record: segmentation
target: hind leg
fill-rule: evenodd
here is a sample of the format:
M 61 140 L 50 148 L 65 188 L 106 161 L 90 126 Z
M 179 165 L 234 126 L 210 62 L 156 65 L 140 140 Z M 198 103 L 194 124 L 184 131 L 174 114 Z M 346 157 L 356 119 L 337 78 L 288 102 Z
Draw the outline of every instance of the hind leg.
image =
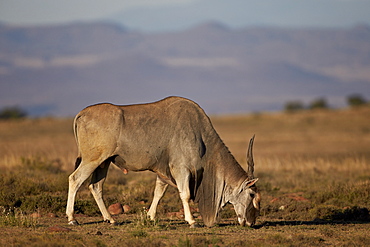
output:
M 156 183 L 154 191 L 154 195 L 153 200 L 149 209 L 148 214 L 151 220 L 154 220 L 156 215 L 157 207 L 159 202 L 163 196 L 168 186 L 168 184 L 162 180 L 159 176 L 157 176 Z
M 76 225 L 79 223 L 75 220 L 74 215 L 74 205 L 76 194 L 78 190 L 82 184 L 94 171 L 100 164 L 101 163 L 98 159 L 97 161 L 85 163 L 83 160 L 81 163 L 78 167 L 69 177 L 69 185 L 68 198 L 66 210 L 66 214 L 68 218 L 68 224 L 72 225 Z
M 97 167 L 93 173 L 89 187 L 90 191 L 92 194 L 103 216 L 104 221 L 108 221 L 114 225 L 115 221 L 111 216 L 111 215 L 108 211 L 103 200 L 103 185 L 105 181 L 110 163 L 110 161 L 108 160 L 104 162 L 98 167 Z

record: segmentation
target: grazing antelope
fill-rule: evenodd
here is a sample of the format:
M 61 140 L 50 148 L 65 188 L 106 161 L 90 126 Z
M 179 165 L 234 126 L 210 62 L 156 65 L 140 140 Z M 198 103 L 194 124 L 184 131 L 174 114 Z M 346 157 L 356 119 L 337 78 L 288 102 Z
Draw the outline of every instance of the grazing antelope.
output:
M 252 152 L 254 137 L 250 140 L 247 156 L 248 170 L 244 170 L 238 163 L 215 131 L 210 120 L 200 106 L 188 99 L 177 97 L 169 97 L 154 103 L 120 106 L 109 104 L 101 104 L 90 106 L 78 113 L 74 121 L 74 130 L 79 152 L 74 173 L 69 176 L 69 189 L 66 213 L 68 217 L 69 224 L 78 224 L 74 217 L 74 203 L 76 194 L 82 183 L 92 174 L 89 188 L 96 201 L 105 221 L 116 223 L 107 210 L 102 197 L 104 183 L 110 163 L 114 164 L 124 171 L 140 171 L 149 170 L 157 174 L 156 184 L 153 201 L 148 212 L 150 218 L 155 219 L 157 205 L 163 196 L 168 185 L 174 186 L 178 189 L 184 210 L 185 219 L 191 227 L 198 226 L 190 210 L 189 202 L 192 200 L 198 203 L 200 213 L 205 225 L 210 227 L 216 224 L 220 209 L 227 203 L 233 204 L 240 225 L 254 225 L 260 209 L 260 195 L 255 184 L 259 178 L 254 178 L 254 165 Z

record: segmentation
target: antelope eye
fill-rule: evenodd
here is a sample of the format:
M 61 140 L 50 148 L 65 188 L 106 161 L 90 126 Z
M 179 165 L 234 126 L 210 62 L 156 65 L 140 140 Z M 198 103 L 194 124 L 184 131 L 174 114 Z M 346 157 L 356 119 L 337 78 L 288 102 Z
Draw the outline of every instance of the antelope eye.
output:
M 254 195 L 256 194 L 252 193 L 249 195 L 253 198 L 256 196 Z

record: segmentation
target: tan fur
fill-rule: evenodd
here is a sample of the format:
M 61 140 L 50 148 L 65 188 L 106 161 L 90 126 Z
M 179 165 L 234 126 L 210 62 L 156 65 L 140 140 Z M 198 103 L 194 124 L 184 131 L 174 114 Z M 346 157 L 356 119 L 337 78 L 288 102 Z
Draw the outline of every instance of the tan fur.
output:
M 100 104 L 88 107 L 81 111 L 75 118 L 74 125 L 76 139 L 79 150 L 79 157 L 76 163 L 76 170 L 69 176 L 69 193 L 67 207 L 67 215 L 71 224 L 76 222 L 73 216 L 73 206 L 78 187 L 93 173 L 90 189 L 103 215 L 104 219 L 113 223 L 113 219 L 107 211 L 102 198 L 102 188 L 110 162 L 121 168 L 124 172 L 150 170 L 158 174 L 158 176 L 153 203 L 149 211 L 149 216 L 154 218 L 157 204 L 167 188 L 166 183 L 177 187 L 184 207 L 185 219 L 191 226 L 196 223 L 190 212 L 189 200 L 194 200 L 199 203 L 200 212 L 206 225 L 211 226 L 216 222 L 219 211 L 227 202 L 239 203 L 238 198 L 243 198 L 248 201 L 248 205 L 252 204 L 252 198 L 248 197 L 248 191 L 255 181 L 248 186 L 241 188 L 253 174 L 245 172 L 228 150 L 214 129 L 209 118 L 197 104 L 190 100 L 178 97 L 170 97 L 160 101 L 147 104 L 120 106 L 109 104 Z M 238 195 L 241 190 L 244 196 Z

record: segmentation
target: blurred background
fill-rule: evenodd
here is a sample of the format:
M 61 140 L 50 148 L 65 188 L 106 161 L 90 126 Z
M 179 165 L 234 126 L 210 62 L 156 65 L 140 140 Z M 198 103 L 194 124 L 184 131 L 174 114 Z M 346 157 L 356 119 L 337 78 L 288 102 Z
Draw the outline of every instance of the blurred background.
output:
M 33 117 L 44 116 L 70 117 L 86 106 L 101 102 L 128 104 L 155 101 L 171 95 L 187 97 L 197 102 L 210 114 L 229 114 L 319 107 L 326 108 L 343 108 L 354 102 L 366 103 L 370 97 L 370 0 L 261 0 L 257 1 L 243 0 L 177 0 L 113 0 L 101 1 L 79 0 L 0 0 L 0 109 L 2 113 L 28 115 Z

